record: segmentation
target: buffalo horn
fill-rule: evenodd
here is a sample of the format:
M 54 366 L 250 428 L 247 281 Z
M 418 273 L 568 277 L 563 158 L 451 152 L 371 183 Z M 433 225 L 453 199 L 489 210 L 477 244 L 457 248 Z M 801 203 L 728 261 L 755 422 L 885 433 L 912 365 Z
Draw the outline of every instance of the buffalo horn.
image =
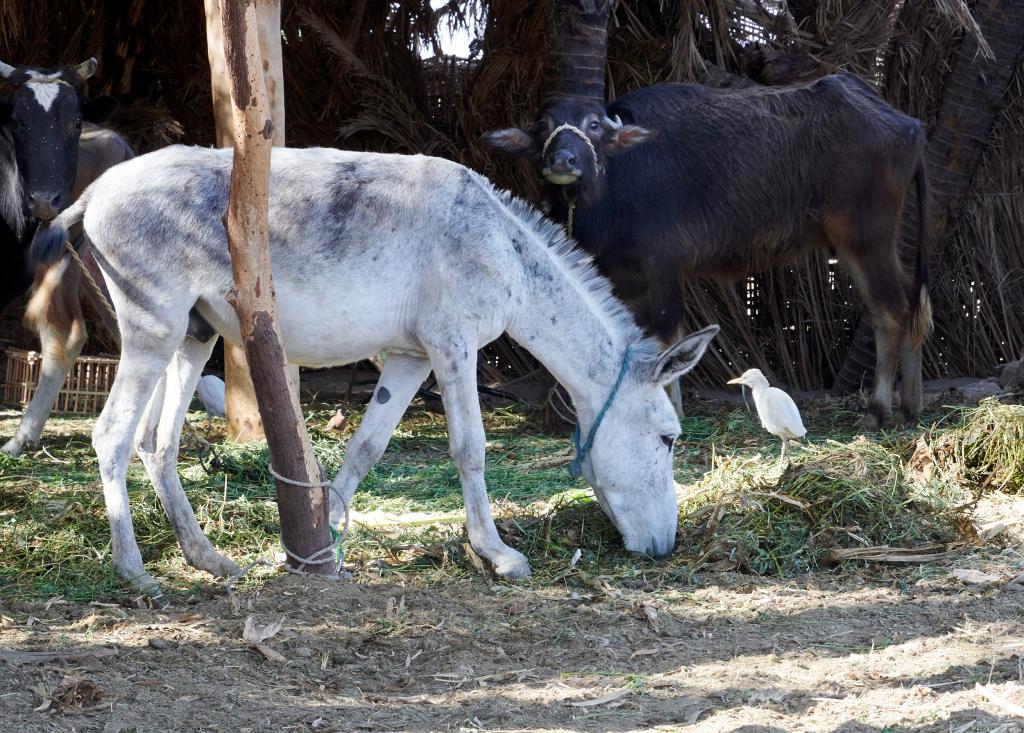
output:
M 613 131 L 621 128 L 623 124 L 619 115 L 615 115 L 614 119 L 605 116 L 602 122 L 603 126 L 609 131 Z

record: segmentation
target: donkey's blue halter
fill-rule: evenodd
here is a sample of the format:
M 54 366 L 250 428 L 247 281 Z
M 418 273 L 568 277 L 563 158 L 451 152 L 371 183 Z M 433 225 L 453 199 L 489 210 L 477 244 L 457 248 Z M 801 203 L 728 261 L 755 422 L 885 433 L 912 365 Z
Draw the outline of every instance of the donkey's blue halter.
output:
M 580 444 L 581 432 L 579 423 L 576 424 L 572 437 L 572 441 L 576 452 L 576 457 L 567 465 L 567 470 L 571 478 L 576 479 L 582 475 L 582 463 L 591 449 L 598 429 L 617 394 L 626 375 L 632 359 L 631 347 L 627 347 L 618 376 L 604 404 L 598 413 L 589 431 L 586 442 L 582 445 Z

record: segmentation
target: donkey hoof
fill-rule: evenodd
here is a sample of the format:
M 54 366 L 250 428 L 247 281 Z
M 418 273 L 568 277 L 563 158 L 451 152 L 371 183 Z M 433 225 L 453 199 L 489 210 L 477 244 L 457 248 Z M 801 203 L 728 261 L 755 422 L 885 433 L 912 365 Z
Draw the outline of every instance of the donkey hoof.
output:
M 0 452 L 11 457 L 18 457 L 24 446 L 14 438 L 12 438 L 0 448 Z
M 127 578 L 125 580 L 131 588 L 142 595 L 151 598 L 159 598 L 162 594 L 161 588 L 155 577 L 145 572 Z M 125 577 L 123 573 L 121 577 Z
M 241 569 L 239 565 L 227 558 L 218 554 L 216 563 L 208 565 L 205 569 L 216 578 L 229 578 L 240 573 Z
M 240 568 L 236 563 L 212 549 L 210 549 L 186 559 L 188 564 L 195 568 L 209 573 L 216 578 L 227 578 L 240 572 Z
M 506 550 L 499 555 L 495 557 L 493 562 L 495 573 L 502 577 L 510 579 L 517 579 L 531 577 L 531 569 L 528 561 L 524 555 L 510 548 L 506 548 Z

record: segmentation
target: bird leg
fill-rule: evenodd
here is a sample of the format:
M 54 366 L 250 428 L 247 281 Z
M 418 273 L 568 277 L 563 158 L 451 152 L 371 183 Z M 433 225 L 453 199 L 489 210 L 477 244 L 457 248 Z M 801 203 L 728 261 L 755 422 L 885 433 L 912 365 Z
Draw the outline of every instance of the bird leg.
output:
M 788 441 L 786 438 L 782 438 L 782 448 L 780 458 L 779 467 L 781 471 L 783 469 L 786 462 L 788 450 Z

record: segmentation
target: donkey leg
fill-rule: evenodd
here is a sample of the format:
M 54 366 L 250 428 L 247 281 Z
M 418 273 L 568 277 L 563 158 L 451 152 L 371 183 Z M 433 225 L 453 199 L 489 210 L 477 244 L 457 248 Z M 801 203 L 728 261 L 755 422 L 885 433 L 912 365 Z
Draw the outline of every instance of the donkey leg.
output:
M 30 300 L 25 321 L 39 333 L 42 359 L 38 386 L 12 438 L 3 446 L 2 451 L 11 456 L 17 456 L 24 448 L 38 444 L 45 424 L 55 404 L 59 393 L 87 338 L 87 329 L 78 299 L 78 271 L 70 271 L 67 258 L 54 265 L 37 280 L 38 287 Z
M 476 349 L 465 341 L 447 343 L 444 347 L 431 351 L 431 362 L 441 390 L 446 416 L 451 452 L 459 472 L 467 515 L 466 526 L 471 545 L 478 554 L 492 563 L 497 574 L 511 578 L 527 577 L 532 572 L 525 556 L 504 544 L 498 534 L 490 509 L 484 476 L 485 454 L 485 439 L 476 381 Z
M 94 427 L 92 441 L 97 457 L 111 531 L 112 554 L 115 569 L 129 584 L 145 593 L 159 593 L 159 587 L 153 577 L 146 573 L 134 532 L 126 484 L 126 476 L 136 429 L 153 396 L 154 391 L 178 344 L 183 340 L 188 315 L 169 312 L 160 315 L 151 311 L 143 318 L 125 318 L 122 324 L 122 350 L 119 368 L 106 403 Z
M 144 343 L 136 344 L 129 333 L 125 337 L 119 369 L 107 401 L 96 423 L 93 433 L 93 445 L 97 455 L 111 532 L 113 563 L 118 574 L 135 588 L 146 593 L 157 593 L 160 589 L 154 578 L 146 572 L 134 532 L 125 479 L 132 451 L 132 441 L 136 428 L 171 355 L 166 346 L 147 338 Z
M 172 358 L 156 391 L 136 437 L 136 449 L 168 517 L 186 560 L 192 567 L 209 572 L 216 577 L 226 577 L 240 570 L 235 563 L 218 553 L 201 528 L 182 486 L 177 470 L 177 463 L 181 432 L 188 407 L 205 364 L 217 339 L 211 339 L 204 344 L 187 337 Z
M 397 354 L 389 357 L 385 362 L 372 399 L 357 430 L 346 447 L 343 465 L 333 481 L 329 499 L 331 525 L 337 527 L 344 521 L 344 509 L 349 503 L 359 484 L 384 452 L 402 416 L 431 369 L 429 360 L 422 358 Z

